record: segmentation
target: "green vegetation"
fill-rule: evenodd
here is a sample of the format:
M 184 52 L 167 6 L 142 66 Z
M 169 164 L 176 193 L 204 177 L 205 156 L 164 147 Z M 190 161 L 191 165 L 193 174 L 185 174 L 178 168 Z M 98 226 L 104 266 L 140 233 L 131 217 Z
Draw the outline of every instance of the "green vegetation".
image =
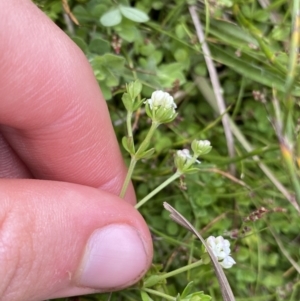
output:
M 222 235 L 231 242 L 232 256 L 236 262 L 232 269 L 224 270 L 237 301 L 300 301 L 300 221 L 299 216 L 300 192 L 299 169 L 300 164 L 299 111 L 300 84 L 299 71 L 300 23 L 300 5 L 298 0 L 216 0 L 201 1 L 169 0 L 165 1 L 147 0 L 136 1 L 78 0 L 69 1 L 70 10 L 81 25 L 75 25 L 64 12 L 60 0 L 46 1 L 34 1 L 63 29 L 84 52 L 90 62 L 107 102 L 120 144 L 128 129 L 127 112 L 121 100 L 127 84 L 138 79 L 144 85 L 138 97 L 148 99 L 155 90 L 165 90 L 175 98 L 178 116 L 171 122 L 160 126 L 153 134 L 150 145 L 155 149 L 148 154 L 148 158 L 137 162 L 132 177 L 139 201 L 174 174 L 174 155 L 177 149 L 189 148 L 193 139 L 210 140 L 213 150 L 200 158 L 199 172 L 186 175 L 173 182 L 139 208 L 152 231 L 155 251 L 154 264 L 146 278 L 135 286 L 120 292 L 79 297 L 82 300 L 151 300 L 211 300 L 222 300 L 220 288 L 212 265 L 208 264 L 189 269 L 159 282 L 149 283 L 149 277 L 173 271 L 194 263 L 203 257 L 201 243 L 194 235 L 171 220 L 168 212 L 163 209 L 163 202 L 168 202 L 189 220 L 203 237 Z M 149 119 L 143 105 L 132 116 L 132 131 L 136 145 L 140 145 L 149 130 Z M 205 43 L 199 43 L 199 22 L 203 28 Z M 131 158 L 121 145 L 128 167 Z M 210 55 L 205 57 L 205 45 L 209 47 Z

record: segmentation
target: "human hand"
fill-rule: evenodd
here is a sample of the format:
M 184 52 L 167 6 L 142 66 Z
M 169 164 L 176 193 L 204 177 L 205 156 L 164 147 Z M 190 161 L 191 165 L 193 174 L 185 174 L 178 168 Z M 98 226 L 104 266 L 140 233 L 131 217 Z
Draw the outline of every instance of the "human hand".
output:
M 145 273 L 152 260 L 152 246 L 150 233 L 142 217 L 132 206 L 136 202 L 132 185 L 128 190 L 124 201 L 117 197 L 125 177 L 126 171 L 111 124 L 107 108 L 88 62 L 78 47 L 29 0 L 0 1 L 0 94 L 1 98 L 0 105 L 0 195 L 0 300 L 5 301 L 31 301 L 114 290 L 131 285 Z

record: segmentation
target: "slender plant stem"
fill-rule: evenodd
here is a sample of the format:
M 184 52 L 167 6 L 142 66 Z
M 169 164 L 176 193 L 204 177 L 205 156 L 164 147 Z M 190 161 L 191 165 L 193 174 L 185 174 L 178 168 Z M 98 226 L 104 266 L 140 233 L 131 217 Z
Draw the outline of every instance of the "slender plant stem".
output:
M 146 137 L 141 144 L 135 154 L 131 156 L 130 166 L 129 166 L 127 174 L 124 182 L 119 196 L 123 199 L 125 195 L 132 176 L 135 166 L 137 162 L 140 158 L 139 157 L 143 152 L 147 150 L 149 144 L 154 132 L 160 124 L 156 122 L 152 122 L 151 126 L 148 132 Z M 130 137 L 129 128 L 131 131 L 131 124 L 127 113 L 127 126 L 128 134 Z M 128 123 L 130 123 L 130 127 L 128 127 Z M 130 118 L 131 120 L 131 115 Z M 131 134 L 132 136 L 132 131 Z
M 143 205 L 150 199 L 160 191 L 172 182 L 181 176 L 181 173 L 177 172 L 174 174 L 164 182 L 156 188 L 149 194 L 136 204 L 135 207 L 136 209 L 140 208 Z
M 121 197 L 119 198 L 124 198 L 125 195 L 129 184 L 130 182 L 133 171 L 137 162 L 137 161 L 134 156 L 132 156 L 129 168 L 124 182 L 119 196 Z
M 155 131 L 160 124 L 156 122 L 152 121 L 151 127 L 150 128 L 145 138 L 139 147 L 135 155 L 135 156 L 139 156 L 140 154 L 141 153 L 147 150 L 148 146 L 153 135 Z
M 193 263 L 180 268 L 167 273 L 159 276 L 160 280 L 166 279 L 170 277 L 172 277 L 181 273 L 188 271 L 192 269 L 200 266 L 203 265 L 203 261 L 201 260 L 198 261 Z
M 127 114 L 126 120 L 127 130 L 128 137 L 132 138 L 133 137 L 132 132 L 132 127 L 131 122 L 132 116 L 132 112 L 128 111 Z
M 144 291 L 150 294 L 152 294 L 163 298 L 163 300 L 177 301 L 176 300 L 176 298 L 174 297 L 172 297 L 163 293 L 159 291 L 147 288 L 143 288 L 142 291 Z

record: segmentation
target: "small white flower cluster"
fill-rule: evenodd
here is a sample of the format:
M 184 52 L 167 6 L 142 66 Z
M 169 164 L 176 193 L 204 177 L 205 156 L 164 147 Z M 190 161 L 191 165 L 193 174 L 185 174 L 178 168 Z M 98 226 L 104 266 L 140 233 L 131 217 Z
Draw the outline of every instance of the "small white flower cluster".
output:
M 177 153 L 177 157 L 178 156 L 186 161 L 191 160 L 193 158 L 188 149 L 181 149 L 183 150 L 179 150 L 175 153 Z M 194 162 L 200 163 L 202 163 L 198 160 L 197 160 Z
M 222 236 L 215 237 L 213 236 L 209 236 L 206 241 L 208 246 L 209 246 L 213 253 L 216 257 L 223 268 L 227 269 L 231 268 L 234 264 L 236 264 L 235 260 L 230 256 L 231 251 L 230 248 L 230 242 L 222 237 Z
M 204 148 L 205 147 L 209 147 L 211 145 L 210 141 L 206 140 L 199 140 L 198 142 L 197 140 L 198 147 Z
M 148 99 L 144 102 L 146 105 L 146 112 L 149 117 L 154 121 L 161 123 L 166 123 L 170 122 L 175 119 L 177 115 L 176 110 L 177 106 L 173 98 L 169 93 L 160 90 L 153 92 L 150 99 Z
M 153 92 L 151 96 L 151 99 L 148 99 L 147 102 L 152 110 L 155 110 L 161 107 L 165 109 L 173 108 L 173 113 L 175 113 L 175 108 L 176 110 L 177 106 L 175 103 L 173 98 L 169 93 L 159 90 L 154 92 Z
M 192 173 L 198 170 L 193 167 L 194 163 L 196 163 L 200 164 L 201 163 L 197 158 L 210 152 L 212 148 L 210 141 L 206 140 L 193 140 L 191 145 L 192 151 L 192 155 L 188 149 L 186 149 L 178 150 L 175 155 L 175 160 L 174 160 L 176 168 L 177 168 L 177 172 L 180 172 L 181 174 L 188 173 Z

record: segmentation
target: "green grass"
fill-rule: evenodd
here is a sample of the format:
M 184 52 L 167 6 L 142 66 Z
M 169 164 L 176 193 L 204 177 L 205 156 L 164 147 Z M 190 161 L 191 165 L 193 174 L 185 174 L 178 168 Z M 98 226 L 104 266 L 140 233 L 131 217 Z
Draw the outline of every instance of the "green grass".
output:
M 163 211 L 163 202 L 167 201 L 187 218 L 203 236 L 231 235 L 232 255 L 238 264 L 225 271 L 237 301 L 263 301 L 300 300 L 299 256 L 300 226 L 298 205 L 300 200 L 299 165 L 299 111 L 300 81 L 298 68 L 300 35 L 299 0 L 273 0 L 267 9 L 262 8 L 259 1 L 244 0 L 195 2 L 199 20 L 204 28 L 206 40 L 222 91 L 226 112 L 220 117 L 220 107 L 217 103 L 213 86 L 187 3 L 194 1 L 155 1 L 151 0 L 131 1 L 131 5 L 145 12 L 151 20 L 145 23 L 137 23 L 123 18 L 122 23 L 113 27 L 105 27 L 99 22 L 100 17 L 114 5 L 113 1 L 101 0 L 69 1 L 70 8 L 82 26 L 64 23 L 60 1 L 38 1 L 41 7 L 81 48 L 90 60 L 109 107 L 119 142 L 126 133 L 126 111 L 120 98 L 125 91 L 125 84 L 138 78 L 143 84 L 142 97 L 148 98 L 155 89 L 162 89 L 174 95 L 178 106 L 178 117 L 171 123 L 159 127 L 152 140 L 152 144 L 156 151 L 150 159 L 138 162 L 133 174 L 133 180 L 139 201 L 174 173 L 173 156 L 175 150 L 188 147 L 193 139 L 209 139 L 213 147 L 211 153 L 202 157 L 201 172 L 184 177 L 183 183 L 177 180 L 160 192 L 140 209 L 153 234 L 155 251 L 152 274 L 158 274 L 158 265 L 161 272 L 169 272 L 185 266 L 201 258 L 201 244 L 193 235 L 170 219 L 167 211 Z M 147 289 L 146 293 L 142 282 L 132 288 L 112 294 L 111 300 L 141 300 L 141 291 L 145 300 L 163 300 L 162 294 L 175 298 L 191 280 L 194 284 L 191 292 L 202 291 L 216 300 L 222 300 L 217 280 L 211 265 L 204 265 L 169 278 L 166 282 Z M 142 109 L 138 114 L 139 125 L 133 136 L 137 144 L 142 141 L 149 127 L 147 116 Z M 254 221 L 243 221 L 262 206 L 269 211 Z M 80 300 L 108 300 L 107 294 L 80 297 Z M 231 158 L 228 150 L 231 145 L 236 154 Z M 234 138 L 234 143 L 228 143 L 230 133 Z M 129 157 L 124 150 L 124 159 L 129 163 Z M 221 120 L 225 115 L 228 121 L 227 125 Z M 119 1 L 125 5 L 128 1 Z

